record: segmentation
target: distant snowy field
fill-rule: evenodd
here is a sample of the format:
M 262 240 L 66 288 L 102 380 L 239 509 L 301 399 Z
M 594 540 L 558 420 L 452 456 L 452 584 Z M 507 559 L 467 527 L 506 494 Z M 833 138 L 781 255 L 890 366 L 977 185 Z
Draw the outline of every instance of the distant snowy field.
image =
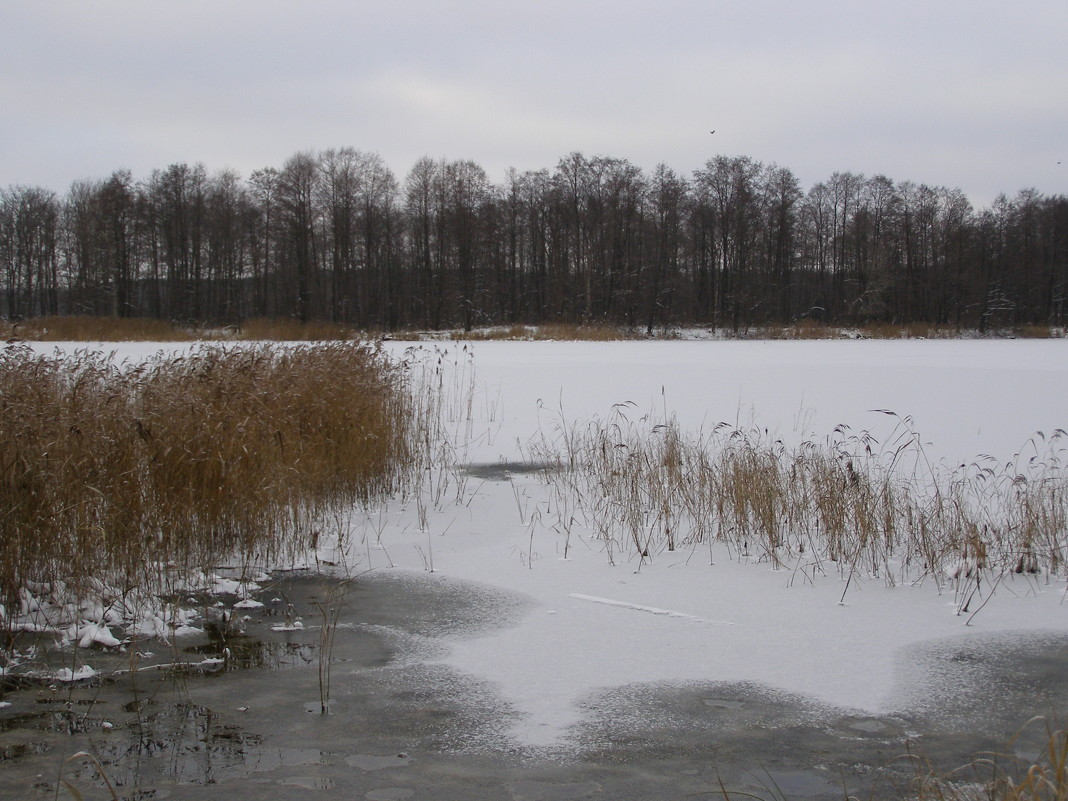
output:
M 427 580 L 475 580 L 529 596 L 532 609 L 518 625 L 488 636 L 454 638 L 447 654 L 426 657 L 490 682 L 522 716 L 510 735 L 531 746 L 559 744 L 582 715 L 581 702 L 599 689 L 639 683 L 746 681 L 807 695 L 816 701 L 868 713 L 891 712 L 923 694 L 909 660 L 919 643 L 950 638 L 997 639 L 1003 632 L 1068 630 L 1064 578 L 1011 577 L 967 627 L 952 590 L 931 581 L 888 588 L 882 578 L 855 581 L 840 605 L 845 583 L 835 572 L 808 580 L 756 561 L 736 562 L 720 547 L 660 553 L 639 569 L 636 559 L 611 565 L 598 541 L 574 535 L 565 561 L 562 534 L 553 528 L 546 491 L 533 475 L 513 475 L 512 481 L 470 477 L 462 502 L 437 505 L 428 512 L 429 532 L 419 530 L 414 507 L 392 504 L 359 517 L 347 561 L 358 569 L 435 571 Z M 458 447 L 471 464 L 522 460 L 533 438 L 553 435 L 557 426 L 610 416 L 618 403 L 630 418 L 675 416 L 684 432 L 722 423 L 764 431 L 787 442 L 822 441 L 839 424 L 886 441 L 901 418 L 910 417 L 930 460 L 960 465 L 984 453 L 1011 462 L 1034 434 L 1068 427 L 1068 343 L 1063 340 L 963 341 L 803 341 L 556 343 L 550 342 L 386 343 L 387 351 L 401 359 L 409 348 L 442 352 L 444 391 L 471 399 L 469 414 L 459 408 L 452 424 Z M 107 344 L 119 359 L 133 360 L 189 346 Z

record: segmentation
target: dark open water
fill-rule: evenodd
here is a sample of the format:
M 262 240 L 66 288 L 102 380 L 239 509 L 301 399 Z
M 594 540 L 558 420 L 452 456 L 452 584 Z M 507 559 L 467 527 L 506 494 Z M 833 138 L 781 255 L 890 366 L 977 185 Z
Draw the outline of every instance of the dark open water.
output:
M 900 659 L 901 692 L 900 708 L 892 715 L 869 717 L 756 685 L 716 683 L 624 686 L 586 698 L 583 722 L 573 730 L 565 748 L 533 752 L 507 738 L 515 712 L 489 687 L 434 662 L 451 637 L 476 635 L 514 622 L 529 608 L 525 598 L 432 575 L 386 574 L 355 581 L 342 603 L 330 665 L 330 714 L 320 714 L 320 612 L 337 583 L 323 578 L 288 577 L 262 594 L 268 608 L 244 623 L 244 634 L 152 645 L 156 653 L 138 663 L 200 661 L 227 653 L 227 662 L 189 672 L 143 671 L 72 686 L 34 686 L 5 693 L 10 706 L 0 711 L 0 799 L 74 798 L 64 780 L 86 799 L 111 798 L 96 764 L 76 752 L 91 752 L 122 799 L 365 799 L 369 801 L 509 799 L 523 801 L 723 798 L 722 789 L 774 799 L 902 798 L 923 759 L 946 771 L 987 750 L 1032 757 L 1042 745 L 1044 725 L 1035 723 L 1010 745 L 1011 737 L 1031 717 L 1068 709 L 1068 635 L 1060 633 L 930 643 Z M 105 673 L 131 666 L 131 655 L 75 654 Z M 289 603 L 307 624 L 303 631 L 275 632 Z

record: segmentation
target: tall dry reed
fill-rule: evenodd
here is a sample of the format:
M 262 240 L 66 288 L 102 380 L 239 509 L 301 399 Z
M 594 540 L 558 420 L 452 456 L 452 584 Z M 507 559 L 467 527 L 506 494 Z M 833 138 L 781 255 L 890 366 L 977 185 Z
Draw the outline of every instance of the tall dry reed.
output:
M 272 559 L 316 542 L 319 521 L 334 511 L 388 495 L 406 481 L 420 442 L 406 374 L 374 348 L 352 342 L 310 346 L 205 348 L 185 356 L 159 357 L 134 367 L 116 365 L 109 357 L 81 351 L 69 357 L 36 355 L 27 348 L 10 346 L 0 352 L 0 598 L 11 604 L 24 586 L 62 581 L 76 588 L 96 578 L 127 586 L 153 587 L 160 580 L 160 564 L 202 568 L 231 557 Z
M 789 447 L 762 434 L 719 426 L 711 431 L 687 436 L 673 420 L 655 424 L 631 422 L 620 406 L 609 420 L 595 420 L 584 426 L 561 426 L 555 439 L 546 437 L 532 452 L 533 460 L 552 466 L 545 474 L 557 498 L 571 498 L 559 508 L 580 509 L 592 535 L 607 543 L 612 558 L 627 551 L 642 558 L 700 543 L 721 543 L 736 557 L 762 559 L 772 564 L 883 577 L 889 583 L 930 577 L 938 583 L 980 580 L 986 571 L 1052 575 L 1063 572 L 1068 546 L 1068 476 L 1063 458 L 1065 433 L 1059 430 L 1050 439 L 1036 434 L 1033 457 L 1002 466 L 976 463 L 956 469 L 928 464 L 917 437 L 904 419 L 887 447 L 880 448 L 867 434 L 856 435 L 841 426 L 824 442 Z

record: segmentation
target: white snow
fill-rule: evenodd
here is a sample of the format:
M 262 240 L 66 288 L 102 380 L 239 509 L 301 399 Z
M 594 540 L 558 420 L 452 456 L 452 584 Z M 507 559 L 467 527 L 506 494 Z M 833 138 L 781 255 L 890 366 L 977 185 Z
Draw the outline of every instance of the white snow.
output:
M 442 507 L 430 516 L 430 537 L 403 515 L 382 537 L 392 563 L 414 570 L 426 569 L 430 551 L 435 572 L 523 592 L 537 605 L 518 625 L 487 636 L 454 641 L 446 664 L 493 683 L 523 717 L 511 734 L 529 745 L 554 745 L 581 716 L 580 700 L 597 690 L 642 682 L 747 681 L 804 694 L 822 702 L 869 712 L 891 711 L 908 692 L 897 667 L 912 645 L 939 638 L 988 636 L 1003 631 L 1066 629 L 1065 579 L 1008 578 L 968 627 L 950 584 L 939 590 L 934 581 L 888 587 L 883 579 L 854 579 L 848 588 L 837 574 L 822 575 L 801 563 L 778 571 L 763 563 L 733 559 L 722 545 L 661 553 L 642 565 L 636 557 L 611 564 L 602 542 L 572 536 L 564 557 L 564 534 L 550 527 L 553 519 L 543 487 L 530 475 L 512 475 L 513 485 L 469 478 L 470 503 Z M 824 440 L 837 425 L 871 433 L 881 444 L 901 435 L 901 419 L 909 417 L 929 459 L 955 465 L 988 453 L 1004 464 L 1026 449 L 1033 434 L 1068 427 L 1068 341 L 777 341 L 574 343 L 476 343 L 473 347 L 475 368 L 473 421 L 454 420 L 457 436 L 468 436 L 467 457 L 471 463 L 519 460 L 533 440 L 595 417 L 608 418 L 618 403 L 631 419 L 676 417 L 682 430 L 708 429 L 721 421 L 793 443 Z M 462 345 L 451 344 L 451 356 L 458 353 L 456 391 L 469 382 Z
M 838 424 L 887 436 L 898 423 L 876 409 L 910 417 L 935 457 L 964 462 L 984 453 L 1008 460 L 1037 432 L 1065 426 L 1064 401 L 1068 396 L 1068 340 L 969 340 L 691 341 L 585 342 L 483 342 L 465 345 L 475 354 L 475 416 L 483 425 L 474 428 L 468 456 L 474 463 L 519 456 L 516 439 L 523 443 L 538 430 L 566 421 L 579 423 L 595 415 L 608 417 L 614 404 L 633 402 L 632 416 L 674 414 L 684 429 L 708 428 L 722 421 L 741 428 L 755 427 L 790 441 L 825 437 Z M 443 343 L 454 357 L 465 344 Z M 393 353 L 403 353 L 405 343 L 386 343 Z
M 89 648 L 96 644 L 106 647 L 118 647 L 122 645 L 121 641 L 114 636 L 106 625 L 90 622 L 77 627 L 70 637 L 72 641 L 77 639 L 79 648 Z
M 290 624 L 278 625 L 272 626 L 271 630 L 276 632 L 299 631 L 304 629 L 304 623 L 298 620 Z
M 358 569 L 426 571 L 526 594 L 534 603 L 519 623 L 483 636 L 455 637 L 441 662 L 496 686 L 502 698 L 522 714 L 511 735 L 528 745 L 557 745 L 582 714 L 580 701 L 596 690 L 644 682 L 747 681 L 806 695 L 818 701 L 872 713 L 893 710 L 909 692 L 901 666 L 912 646 L 934 639 L 996 636 L 1003 632 L 1066 630 L 1065 579 L 1009 575 L 968 626 L 951 581 L 888 584 L 885 578 L 856 577 L 851 581 L 801 562 L 776 570 L 757 560 L 741 560 L 721 545 L 657 553 L 649 561 L 609 551 L 580 527 L 564 533 L 546 490 L 532 474 L 516 474 L 508 482 L 470 477 L 460 501 L 431 504 L 426 516 L 429 531 L 420 530 L 416 503 L 392 503 L 369 512 L 346 563 L 361 559 Z M 904 419 L 920 434 L 927 459 L 955 466 L 987 453 L 1003 464 L 1028 454 L 1032 435 L 1068 427 L 1068 342 L 1061 340 L 899 341 L 663 341 L 608 343 L 494 342 L 421 346 L 424 352 L 448 348 L 446 392 L 455 395 L 450 425 L 463 458 L 474 464 L 522 460 L 535 440 L 620 409 L 632 419 L 676 417 L 682 430 L 708 429 L 722 421 L 787 441 L 822 441 L 839 424 L 888 444 L 901 434 Z M 167 346 L 107 346 L 120 358 L 141 359 Z M 411 345 L 393 341 L 385 346 L 399 358 Z M 470 417 L 463 410 L 462 397 L 471 390 Z
M 74 682 L 91 678 L 99 675 L 99 672 L 88 665 L 84 665 L 73 672 L 70 668 L 63 668 L 57 671 L 53 677 L 55 681 L 66 682 Z

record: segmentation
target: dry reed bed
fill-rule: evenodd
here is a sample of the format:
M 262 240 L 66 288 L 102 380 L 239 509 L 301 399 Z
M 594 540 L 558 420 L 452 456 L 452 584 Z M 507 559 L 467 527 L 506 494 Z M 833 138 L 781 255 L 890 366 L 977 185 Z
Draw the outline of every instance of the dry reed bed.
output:
M 347 324 L 317 320 L 301 321 L 290 317 L 272 318 L 250 318 L 230 324 L 182 323 L 150 318 L 121 318 L 106 316 L 70 315 L 41 317 L 15 321 L 0 320 L 0 340 L 105 342 L 114 341 L 314 341 L 388 338 L 413 341 L 486 340 L 530 341 L 535 340 L 573 341 L 607 341 L 686 338 L 686 328 L 663 328 L 650 335 L 645 328 L 626 327 L 603 322 L 520 324 L 483 327 L 471 330 L 405 331 L 363 331 Z M 1022 326 L 992 330 L 985 334 L 951 326 L 920 323 L 899 324 L 873 323 L 852 327 L 837 326 L 804 319 L 790 324 L 752 326 L 741 330 L 693 328 L 704 333 L 700 338 L 802 340 L 827 339 L 951 339 L 985 337 L 1051 338 L 1066 336 L 1063 327 L 1043 326 Z
M 3 340 L 92 342 L 99 341 L 189 341 L 197 338 L 193 331 L 166 320 L 147 318 L 122 318 L 106 316 L 72 315 L 40 317 L 16 321 L 0 320 L 0 336 Z
M 8 340 L 80 342 L 105 342 L 138 341 L 158 342 L 203 340 L 220 341 L 307 341 L 352 340 L 361 338 L 361 331 L 351 326 L 320 321 L 301 321 L 290 318 L 248 318 L 239 324 L 213 325 L 193 323 L 185 324 L 155 318 L 123 318 L 104 316 L 71 315 L 41 317 L 13 322 L 0 320 L 0 338 Z
M 986 460 L 954 469 L 929 464 L 915 434 L 904 419 L 883 449 L 866 434 L 856 435 L 841 427 L 824 442 L 789 447 L 762 434 L 720 426 L 709 433 L 686 435 L 674 421 L 658 424 L 630 422 L 621 406 L 610 420 L 559 429 L 558 437 L 540 442 L 530 456 L 550 466 L 545 475 L 553 494 L 559 529 L 570 532 L 577 521 L 604 542 L 610 558 L 649 558 L 664 551 L 720 543 L 735 557 L 760 559 L 808 575 L 831 571 L 884 577 L 888 583 L 925 577 L 980 580 L 988 571 L 1054 575 L 1063 572 L 1068 546 L 1068 479 L 1062 458 L 1065 432 L 1032 439 L 1033 456 L 1000 467 Z
M 123 587 L 159 588 L 165 565 L 204 569 L 223 559 L 277 559 L 314 543 L 323 517 L 390 494 L 407 481 L 418 458 L 413 401 L 404 372 L 372 347 L 349 342 L 305 347 L 204 348 L 185 356 L 156 358 L 134 367 L 116 365 L 108 356 L 81 351 L 69 357 L 42 357 L 21 346 L 0 351 L 0 601 L 12 603 L 23 587 L 63 581 L 76 593 L 101 580 Z

